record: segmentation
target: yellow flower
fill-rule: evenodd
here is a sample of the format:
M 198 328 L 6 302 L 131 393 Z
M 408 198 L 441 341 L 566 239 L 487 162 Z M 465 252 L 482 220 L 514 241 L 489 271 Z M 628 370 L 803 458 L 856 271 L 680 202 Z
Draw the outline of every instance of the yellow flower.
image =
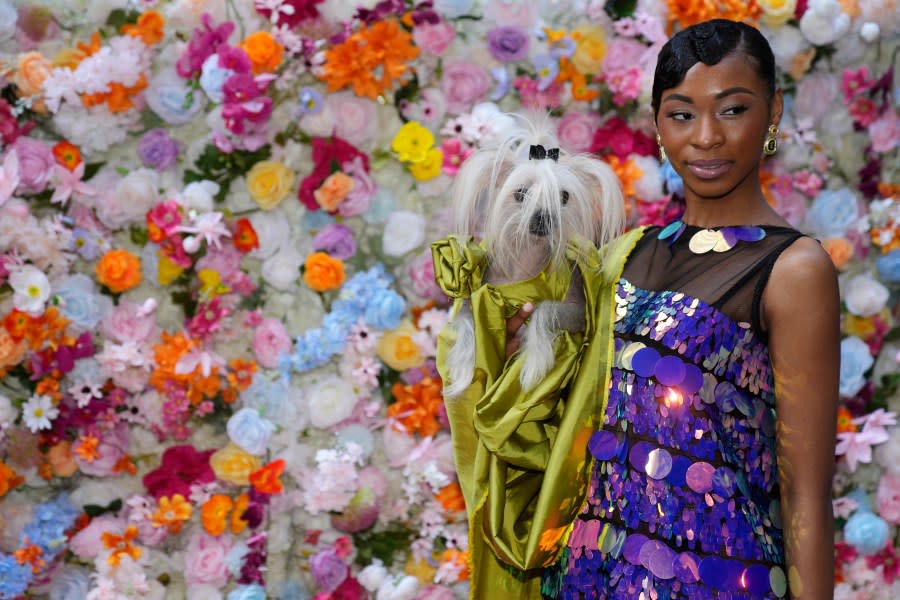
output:
M 210 458 L 210 464 L 217 478 L 228 483 L 246 486 L 250 484 L 249 475 L 260 468 L 261 464 L 258 458 L 252 455 L 233 443 L 229 443 L 228 445 L 214 453 Z
M 443 154 L 441 150 L 437 148 L 431 148 L 422 162 L 414 163 L 408 168 L 410 172 L 417 181 L 426 181 L 434 178 L 441 174 L 443 161 Z
M 395 330 L 384 333 L 377 343 L 376 352 L 380 359 L 393 369 L 399 371 L 403 371 L 423 365 L 425 358 L 420 348 L 412 337 L 418 331 L 410 320 L 404 320 Z
M 759 5 L 763 12 L 761 20 L 766 26 L 774 28 L 784 25 L 788 20 L 792 18 L 796 10 L 797 0 L 758 0 L 757 4 Z
M 200 292 L 205 298 L 212 298 L 229 292 L 231 290 L 226 285 L 222 284 L 220 273 L 213 269 L 201 269 L 198 273 L 198 278 L 202 284 Z
M 181 529 L 184 522 L 190 519 L 193 509 L 190 503 L 180 494 L 174 494 L 171 498 L 167 496 L 160 498 L 157 511 L 152 515 L 151 520 L 154 527 L 167 527 L 172 534 L 178 533 Z
M 595 75 L 600 73 L 602 69 L 602 63 L 607 51 L 607 44 L 605 32 L 600 26 L 584 24 L 574 30 L 573 36 L 576 40 L 576 47 L 572 57 L 572 63 L 578 71 L 586 75 Z
M 424 585 L 430 584 L 433 580 L 436 573 L 436 568 L 429 565 L 428 561 L 423 558 L 417 559 L 410 555 L 404 568 L 405 573 L 416 578 Z
M 435 139 L 430 131 L 415 121 L 409 121 L 400 128 L 392 141 L 392 150 L 398 154 L 398 159 L 402 162 L 419 163 L 425 160 L 435 143 Z
M 160 255 L 157 270 L 157 277 L 159 284 L 165 286 L 170 284 L 182 274 L 183 269 L 165 256 Z
M 294 173 L 279 161 L 260 161 L 253 166 L 247 174 L 246 179 L 248 191 L 252 197 L 263 210 L 270 210 L 277 206 L 287 195 L 294 182 Z

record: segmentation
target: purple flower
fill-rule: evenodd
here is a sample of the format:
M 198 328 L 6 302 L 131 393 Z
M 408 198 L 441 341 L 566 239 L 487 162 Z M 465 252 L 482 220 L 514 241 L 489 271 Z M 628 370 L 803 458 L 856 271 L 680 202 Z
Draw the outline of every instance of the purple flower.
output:
M 501 26 L 493 29 L 487 34 L 489 52 L 496 60 L 506 63 L 519 61 L 523 59 L 527 56 L 529 48 L 529 37 L 522 29 L 512 26 Z
M 162 128 L 148 130 L 140 140 L 138 150 L 141 159 L 145 166 L 160 170 L 166 169 L 175 165 L 177 157 L 181 149 L 180 143 L 169 136 L 168 131 Z
M 312 575 L 319 590 L 328 593 L 333 591 L 346 579 L 348 572 L 348 567 L 333 549 L 325 549 L 312 556 L 309 560 L 309 564 Z
M 324 251 L 334 257 L 342 260 L 346 260 L 352 257 L 356 251 L 356 244 L 353 236 L 353 232 L 350 228 L 342 224 L 334 223 L 324 227 L 314 238 L 312 242 L 313 249 Z

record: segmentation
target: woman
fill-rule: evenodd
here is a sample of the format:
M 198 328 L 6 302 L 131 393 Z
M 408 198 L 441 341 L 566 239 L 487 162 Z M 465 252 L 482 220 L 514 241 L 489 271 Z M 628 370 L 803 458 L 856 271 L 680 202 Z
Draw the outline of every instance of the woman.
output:
M 833 586 L 833 522 L 830 491 L 832 477 L 839 370 L 839 299 L 834 268 L 820 244 L 792 229 L 767 203 L 760 188 L 759 167 L 764 154 L 773 154 L 784 100 L 775 86 L 774 56 L 758 30 L 740 23 L 714 19 L 679 32 L 661 49 L 651 97 L 661 150 L 684 181 L 686 207 L 681 219 L 665 227 L 647 229 L 628 257 L 616 293 L 615 356 L 602 425 L 588 443 L 594 461 L 588 499 L 570 531 L 559 561 L 542 573 L 542 594 L 555 598 L 831 598 Z M 528 315 L 524 309 L 508 322 L 508 355 L 517 350 L 515 333 Z

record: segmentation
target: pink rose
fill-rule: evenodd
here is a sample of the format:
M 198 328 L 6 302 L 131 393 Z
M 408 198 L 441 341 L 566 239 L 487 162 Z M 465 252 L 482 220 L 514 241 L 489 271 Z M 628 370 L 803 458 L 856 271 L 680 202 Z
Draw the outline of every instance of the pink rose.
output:
M 430 252 L 424 252 L 411 261 L 408 268 L 408 273 L 412 281 L 413 289 L 417 295 L 427 300 L 434 300 L 440 303 L 445 303 L 448 299 L 436 282 L 432 257 Z
M 623 70 L 638 66 L 643 56 L 647 49 L 647 46 L 633 39 L 617 38 L 610 42 L 607 52 L 602 62 L 603 68 L 603 72 Z
M 326 109 L 332 117 L 335 129 L 334 134 L 357 146 L 363 146 L 375 137 L 379 121 L 375 103 L 370 100 L 361 98 L 350 92 L 340 92 L 326 96 Z
M 157 328 L 154 315 L 155 301 L 151 300 L 141 305 L 135 304 L 126 300 L 120 300 L 119 304 L 110 312 L 106 316 L 101 323 L 101 333 L 106 337 L 118 343 L 134 342 L 139 343 L 146 341 L 156 333 Z
M 195 268 L 198 272 L 203 269 L 210 269 L 219 273 L 223 280 L 231 277 L 240 270 L 242 255 L 238 249 L 232 244 L 231 243 L 221 244 L 219 248 L 209 247 L 206 254 L 196 263 Z
M 466 61 L 457 61 L 445 65 L 443 75 L 443 90 L 446 97 L 448 113 L 459 114 L 466 112 L 475 103 L 482 99 L 491 87 L 491 79 L 484 69 L 474 63 Z
M 588 152 L 592 145 L 594 135 L 603 120 L 598 114 L 579 111 L 567 111 L 559 121 L 557 127 L 557 134 L 561 147 L 572 153 Z
M 900 524 L 900 475 L 888 473 L 885 473 L 880 480 L 877 490 L 877 496 L 878 514 L 887 521 L 893 524 Z
M 796 119 L 811 118 L 816 125 L 823 117 L 830 112 L 831 106 L 839 91 L 839 80 L 832 74 L 821 72 L 814 72 L 801 79 L 797 86 L 794 102 L 792 106 L 792 111 Z
M 338 206 L 338 214 L 344 217 L 356 216 L 365 212 L 370 205 L 371 201 L 377 190 L 377 186 L 366 170 L 360 158 L 356 157 L 350 162 L 342 165 L 343 172 L 352 178 L 354 186 Z
M 19 162 L 19 173 L 20 181 L 16 191 L 22 194 L 34 194 L 42 192 L 48 184 L 56 162 L 51 149 L 40 141 L 26 137 L 20 137 L 10 146 L 11 150 L 16 152 Z
M 424 23 L 415 27 L 413 33 L 415 44 L 425 52 L 436 55 L 441 55 L 447 48 L 453 40 L 455 36 L 455 29 L 448 22 L 442 21 L 435 25 Z
M 273 318 L 268 318 L 263 320 L 254 332 L 252 347 L 257 360 L 263 367 L 272 369 L 277 368 L 280 354 L 289 352 L 291 348 L 291 341 L 285 327 L 280 321 Z
M 104 548 L 102 541 L 103 534 L 107 532 L 117 535 L 121 535 L 126 527 L 126 523 L 123 518 L 115 517 L 109 513 L 93 518 L 87 526 L 72 537 L 68 544 L 68 548 L 82 560 L 92 560 L 101 553 Z
M 223 586 L 227 583 L 229 576 L 226 562 L 226 558 L 233 545 L 230 536 L 221 536 L 217 538 L 204 533 L 195 533 L 188 543 L 185 553 L 185 580 L 188 585 L 209 584 L 219 587 Z
M 485 17 L 489 20 L 493 21 L 498 25 L 515 26 L 529 31 L 538 24 L 539 17 L 540 3 L 524 0 L 514 1 L 490 2 L 486 3 L 485 10 Z
M 900 140 L 900 120 L 894 110 L 890 108 L 867 128 L 868 130 L 872 145 L 873 151 L 880 153 L 887 153 L 892 151 L 897 147 Z
M 435 584 L 433 584 L 424 588 L 416 595 L 415 600 L 454 600 L 455 595 L 451 588 Z
M 102 477 L 114 475 L 116 465 L 128 450 L 128 425 L 119 425 L 111 432 L 103 434 L 96 450 L 99 456 L 90 461 L 85 460 L 78 455 L 77 451 L 82 443 L 80 440 L 73 445 L 73 451 L 80 471 L 87 475 Z
M 794 227 L 799 226 L 802 222 L 806 213 L 806 201 L 803 195 L 794 191 L 790 191 L 786 193 L 774 193 L 775 204 L 773 208 L 786 220 Z

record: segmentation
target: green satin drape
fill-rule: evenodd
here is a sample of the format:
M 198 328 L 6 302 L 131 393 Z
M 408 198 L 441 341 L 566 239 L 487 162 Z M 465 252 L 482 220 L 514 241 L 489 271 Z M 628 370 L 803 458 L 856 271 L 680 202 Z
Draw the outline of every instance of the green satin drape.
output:
M 504 285 L 482 284 L 486 264 L 482 246 L 452 235 L 431 245 L 437 283 L 454 301 L 453 314 L 468 300 L 475 322 L 476 366 L 472 384 L 457 398 L 446 401 L 458 477 L 466 503 L 469 521 L 470 598 L 540 599 L 540 569 L 555 562 L 587 492 L 590 462 L 586 444 L 602 418 L 608 393 L 608 377 L 613 354 L 614 295 L 626 258 L 644 231 L 636 228 L 599 250 L 587 243 L 568 246 L 568 264 L 525 281 Z M 516 355 L 505 362 L 506 322 L 525 303 L 564 299 L 574 263 L 583 275 L 586 304 L 585 332 L 561 332 L 554 344 L 556 362 L 547 376 L 534 388 L 524 393 L 519 384 L 521 362 Z M 453 327 L 447 327 L 438 338 L 437 367 L 441 377 L 447 378 L 446 354 L 453 341 Z

